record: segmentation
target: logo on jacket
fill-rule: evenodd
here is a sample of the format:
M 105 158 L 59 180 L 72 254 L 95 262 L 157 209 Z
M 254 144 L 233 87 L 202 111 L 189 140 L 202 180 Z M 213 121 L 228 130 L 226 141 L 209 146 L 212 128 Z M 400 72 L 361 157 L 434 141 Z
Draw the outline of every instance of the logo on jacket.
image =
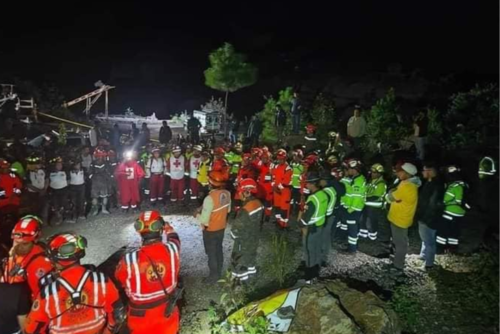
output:
M 153 265 L 150 265 L 147 269 L 146 273 L 146 277 L 149 282 L 157 282 L 159 279 L 157 275 L 158 274 L 162 280 L 165 275 L 166 269 L 164 265 L 160 263 L 155 265 L 155 269 L 153 269 Z

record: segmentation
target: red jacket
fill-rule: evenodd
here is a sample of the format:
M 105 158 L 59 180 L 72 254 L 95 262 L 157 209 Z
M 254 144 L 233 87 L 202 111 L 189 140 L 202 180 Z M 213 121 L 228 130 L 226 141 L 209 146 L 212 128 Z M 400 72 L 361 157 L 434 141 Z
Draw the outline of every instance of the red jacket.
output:
M 53 266 L 49 259 L 45 255 L 44 249 L 40 244 L 35 244 L 30 252 L 25 256 L 14 256 L 12 255 L 4 259 L 2 265 L 2 275 L 0 278 L 0 282 L 11 283 L 9 284 L 27 282 L 30 288 L 33 300 L 38 295 L 40 287 L 40 279 L 52 271 Z M 18 269 L 16 271 L 16 264 Z
M 21 179 L 14 173 L 12 172 L 7 174 L 0 174 L 0 208 L 2 208 L 11 205 L 20 206 L 20 198 L 21 192 L 23 185 Z
M 119 300 L 118 291 L 112 281 L 102 273 L 88 269 L 79 264 L 61 271 L 57 278 L 41 289 L 40 293 L 34 302 L 30 313 L 27 318 L 25 331 L 29 334 L 45 333 L 47 329 L 49 334 L 67 334 L 72 333 L 85 334 L 108 333 L 113 331 L 116 324 L 114 310 Z

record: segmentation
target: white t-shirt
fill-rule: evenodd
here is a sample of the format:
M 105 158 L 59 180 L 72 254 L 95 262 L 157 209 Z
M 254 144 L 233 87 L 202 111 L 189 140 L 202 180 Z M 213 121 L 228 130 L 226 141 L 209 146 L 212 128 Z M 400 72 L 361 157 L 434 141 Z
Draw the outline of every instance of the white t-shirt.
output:
M 82 185 L 85 183 L 84 176 L 84 172 L 83 170 L 77 171 L 74 170 L 70 172 L 70 180 L 69 184 L 72 185 Z
M 66 172 L 62 171 L 53 171 L 55 172 L 51 172 L 49 177 L 50 181 L 50 188 L 57 190 L 65 188 L 68 185 Z
M 44 170 L 40 169 L 35 171 L 30 171 L 28 176 L 30 182 L 32 186 L 38 189 L 43 190 L 45 187 L 46 178 L 46 174 Z M 30 193 L 35 191 L 29 189 Z

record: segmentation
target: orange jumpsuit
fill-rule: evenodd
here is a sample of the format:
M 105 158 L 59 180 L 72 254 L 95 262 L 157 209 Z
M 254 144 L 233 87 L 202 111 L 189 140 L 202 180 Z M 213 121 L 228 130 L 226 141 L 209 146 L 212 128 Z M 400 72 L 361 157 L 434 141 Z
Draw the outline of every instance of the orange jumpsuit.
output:
M 80 265 L 75 265 L 61 271 L 59 277 L 53 278 L 51 282 L 41 289 L 40 293 L 33 303 L 31 311 L 27 318 L 25 332 L 29 334 L 45 333 L 56 334 L 80 334 L 113 333 L 116 328 L 115 315 L 114 311 L 116 307 L 123 307 L 119 298 L 118 291 L 112 281 L 102 273 L 88 269 Z
M 272 176 L 271 172 L 274 166 L 275 165 L 269 162 L 267 164 L 261 163 L 260 167 L 260 171 L 258 179 L 258 192 L 257 197 L 263 202 L 265 209 L 265 216 L 270 216 L 272 212 L 273 198 Z
M 2 275 L 0 278 L 0 282 L 13 284 L 16 283 L 27 282 L 31 290 L 32 300 L 36 298 L 40 289 L 40 279 L 52 271 L 53 267 L 49 259 L 45 257 L 44 249 L 41 245 L 35 244 L 30 252 L 25 256 L 10 256 L 4 259 L 2 265 Z
M 280 164 L 275 164 L 271 172 L 272 176 L 273 196 L 273 206 L 275 210 L 275 215 L 278 225 L 283 228 L 287 227 L 289 218 L 290 205 L 291 195 L 291 183 L 293 171 L 287 162 Z
M 115 277 L 123 287 L 129 299 L 127 324 L 131 334 L 151 333 L 160 334 L 176 334 L 179 330 L 179 311 L 176 305 L 170 317 L 166 317 L 165 310 L 168 305 L 168 297 L 177 287 L 180 268 L 180 242 L 176 232 L 170 232 L 167 237 L 169 241 L 165 244 L 160 241 L 145 245 L 139 249 L 126 254 L 120 261 L 115 272 Z

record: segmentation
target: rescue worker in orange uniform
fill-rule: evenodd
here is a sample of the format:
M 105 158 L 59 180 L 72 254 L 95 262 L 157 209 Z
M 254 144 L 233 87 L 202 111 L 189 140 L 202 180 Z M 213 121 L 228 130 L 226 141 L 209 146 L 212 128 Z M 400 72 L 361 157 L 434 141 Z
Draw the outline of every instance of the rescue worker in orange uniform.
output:
M 264 214 L 266 222 L 270 220 L 271 215 L 273 206 L 273 197 L 272 176 L 271 172 L 274 166 L 274 165 L 271 161 L 271 156 L 269 151 L 265 151 L 262 155 L 261 159 L 261 163 L 258 178 L 258 189 L 257 196 L 262 202 L 265 208 Z
M 225 158 L 224 159 L 225 151 L 222 147 L 216 147 L 214 151 L 214 159 L 212 163 L 211 170 L 214 171 L 219 171 L 226 175 L 226 178 L 229 179 L 229 164 Z
M 27 282 L 31 292 L 32 299 L 35 299 L 39 292 L 40 288 L 40 279 L 48 274 L 52 271 L 53 266 L 49 259 L 45 256 L 45 246 L 37 241 L 41 238 L 41 230 L 42 222 L 38 217 L 29 215 L 20 219 L 16 224 L 11 234 L 13 245 L 9 253 L 9 257 L 3 259 L 2 264 L 0 282 L 12 284 L 17 283 Z
M 198 208 L 194 215 L 201 225 L 203 232 L 203 240 L 206 253 L 208 257 L 208 264 L 210 272 L 209 276 L 203 281 L 206 283 L 215 283 L 221 276 L 223 265 L 223 242 L 225 230 L 227 223 L 227 216 L 231 208 L 231 193 L 225 189 L 225 185 L 228 179 L 226 174 L 219 171 L 211 171 L 209 175 L 209 180 L 211 191 L 204 199 L 202 207 Z
M 261 158 L 264 151 L 261 148 L 255 147 L 251 149 L 251 162 L 255 169 L 256 167 L 257 171 L 260 167 L 261 163 Z
M 273 203 L 277 223 L 280 228 L 287 228 L 288 224 L 290 207 L 291 193 L 291 183 L 293 171 L 287 162 L 287 152 L 283 149 L 279 149 L 276 153 L 276 158 L 278 162 L 273 168 L 272 171 Z
M 257 183 L 252 179 L 246 179 L 241 180 L 239 189 L 241 198 L 243 202 L 243 207 L 238 213 L 232 225 L 231 232 L 231 236 L 234 240 L 234 244 L 232 256 L 233 261 L 232 276 L 242 281 L 246 281 L 257 273 L 256 265 L 257 251 L 259 245 L 260 231 L 260 226 L 262 219 L 263 210 L 264 208 L 260 200 L 254 197 L 257 193 Z
M 118 333 L 122 324 L 125 320 L 126 316 L 124 305 L 120 300 L 118 291 L 112 281 L 102 273 L 92 268 L 81 266 L 80 261 L 85 255 L 85 250 L 87 246 L 87 240 L 79 235 L 67 233 L 55 234 L 48 240 L 47 256 L 55 263 L 56 274 L 52 274 L 46 277 L 46 283 L 33 303 L 31 311 L 27 317 L 25 332 L 29 334 L 49 333 L 54 334 L 75 334 Z
M 170 224 L 164 221 L 159 211 L 143 211 L 134 225 L 136 231 L 141 235 L 142 246 L 125 254 L 118 264 L 115 274 L 116 279 L 124 289 L 129 299 L 127 314 L 127 325 L 131 334 L 149 333 L 168 334 L 179 333 L 179 311 L 176 305 L 176 301 L 181 292 L 178 287 L 178 279 L 180 268 L 180 239 Z M 166 233 L 166 244 L 161 240 Z
M 255 168 L 250 161 L 251 156 L 247 153 L 243 154 L 242 165 L 238 172 L 234 185 L 236 190 L 234 194 L 235 205 L 234 210 L 235 208 L 235 213 L 239 210 L 241 206 L 241 202 L 239 184 L 242 180 L 247 178 L 256 179 L 258 176 L 258 172 Z

